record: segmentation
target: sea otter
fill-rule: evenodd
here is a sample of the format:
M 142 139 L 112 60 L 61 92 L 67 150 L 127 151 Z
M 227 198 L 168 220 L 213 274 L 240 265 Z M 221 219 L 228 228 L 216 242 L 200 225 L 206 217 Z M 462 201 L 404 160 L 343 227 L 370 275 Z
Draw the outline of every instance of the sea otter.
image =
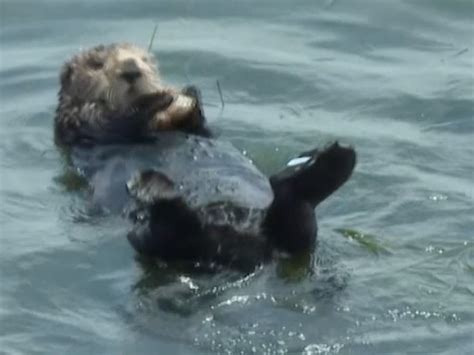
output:
M 68 145 L 74 167 L 87 178 L 92 188 L 94 202 L 110 211 L 123 211 L 134 225 L 127 236 L 130 243 L 139 254 L 168 261 L 188 261 L 194 264 L 214 265 L 249 271 L 270 258 L 274 250 L 292 254 L 310 251 L 314 245 L 317 233 L 315 207 L 347 181 L 356 165 L 355 149 L 334 143 L 321 150 L 314 149 L 302 154 L 280 172 L 268 178 L 247 158 L 228 142 L 210 137 L 197 88 L 190 87 L 182 93 L 174 89 L 146 82 L 138 84 L 139 88 L 117 89 L 119 93 L 107 93 L 114 89 L 103 87 L 90 78 L 91 73 L 74 75 L 77 63 L 84 63 L 102 53 L 102 75 L 115 77 L 129 72 L 119 65 L 119 74 L 107 74 L 107 64 L 123 57 L 113 52 L 125 47 L 117 45 L 85 52 L 67 63 L 61 79 L 60 103 L 56 123 L 57 142 Z M 106 104 L 117 108 L 101 111 L 94 105 L 91 118 L 87 115 L 89 108 L 69 116 L 67 107 L 75 109 L 74 102 L 83 103 L 102 94 Z M 181 95 L 194 104 L 185 114 L 176 115 L 173 105 Z M 129 101 L 119 102 L 115 98 L 120 94 Z M 164 126 L 156 125 L 156 121 L 173 123 Z M 81 69 L 87 73 L 94 69 Z

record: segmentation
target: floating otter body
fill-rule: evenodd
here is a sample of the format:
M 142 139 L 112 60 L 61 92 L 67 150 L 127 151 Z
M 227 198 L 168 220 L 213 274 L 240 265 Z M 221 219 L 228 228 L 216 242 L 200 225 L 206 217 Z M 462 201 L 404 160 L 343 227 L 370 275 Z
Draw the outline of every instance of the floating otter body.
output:
M 94 202 L 112 211 L 121 212 L 125 206 L 133 227 L 127 238 L 139 254 L 160 258 L 167 261 L 180 260 L 226 266 L 245 271 L 252 270 L 255 266 L 271 257 L 273 250 L 294 253 L 308 251 L 314 246 L 317 230 L 314 208 L 348 179 L 355 165 L 355 153 L 353 149 L 342 147 L 335 143 L 321 151 L 314 150 L 305 154 L 301 163 L 289 167 L 267 179 L 252 163 L 230 144 L 223 141 L 175 132 L 164 132 L 156 135 L 156 141 L 148 144 L 120 145 L 105 145 L 88 148 L 73 149 L 73 163 L 88 179 L 92 187 Z
M 163 90 L 156 92 L 156 87 L 131 99 L 132 115 L 123 115 L 127 110 L 109 111 L 108 115 L 91 117 L 94 124 L 89 124 L 87 114 L 78 119 L 87 129 L 69 129 L 67 115 L 61 107 L 65 100 L 60 100 L 59 117 L 56 121 L 57 141 L 67 144 L 70 148 L 73 165 L 88 179 L 92 188 L 94 202 L 114 212 L 125 209 L 134 226 L 127 236 L 131 244 L 139 254 L 171 261 L 178 260 L 217 265 L 248 271 L 269 258 L 274 250 L 295 253 L 309 251 L 316 240 L 317 229 L 315 207 L 348 180 L 355 166 L 356 155 L 354 149 L 342 147 L 335 143 L 321 151 L 315 149 L 304 154 L 279 173 L 267 178 L 245 157 L 229 143 L 209 137 L 197 90 L 190 87 L 182 93 L 170 88 L 172 100 L 164 98 Z M 186 115 L 176 114 L 173 104 L 181 94 L 194 104 Z M 167 117 L 178 129 L 162 132 L 163 128 L 157 129 L 154 121 Z M 70 77 L 68 87 L 74 86 L 74 79 Z M 76 92 L 62 88 L 61 92 Z

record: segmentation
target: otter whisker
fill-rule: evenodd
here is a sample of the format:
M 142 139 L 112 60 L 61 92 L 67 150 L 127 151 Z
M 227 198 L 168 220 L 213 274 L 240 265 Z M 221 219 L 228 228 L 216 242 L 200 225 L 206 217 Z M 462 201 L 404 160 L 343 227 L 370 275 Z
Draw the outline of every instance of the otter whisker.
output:
M 104 92 L 105 102 L 110 103 L 110 88 L 106 89 L 105 94 Z
M 89 84 L 85 86 L 84 91 L 83 95 L 84 94 L 87 97 L 94 96 L 90 94 L 93 93 L 94 89 L 94 85 L 90 83 Z
M 113 87 L 110 87 L 107 93 L 108 95 L 108 102 L 110 102 L 112 106 L 113 107 L 117 106 L 116 105 L 115 99 L 116 97 Z
M 151 51 L 155 36 L 157 31 L 158 26 L 159 25 L 155 24 L 151 39 L 150 38 L 150 42 L 148 48 L 148 52 L 150 52 Z
M 220 80 L 216 80 L 216 83 L 217 87 L 221 102 L 221 110 L 223 110 L 225 105 L 221 88 L 219 81 Z

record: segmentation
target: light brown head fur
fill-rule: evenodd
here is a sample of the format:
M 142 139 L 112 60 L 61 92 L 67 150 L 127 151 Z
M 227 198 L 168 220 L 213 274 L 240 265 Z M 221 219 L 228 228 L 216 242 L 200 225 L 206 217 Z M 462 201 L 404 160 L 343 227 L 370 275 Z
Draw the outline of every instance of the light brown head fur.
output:
M 63 68 L 61 76 L 61 93 L 83 102 L 98 102 L 106 105 L 108 110 L 120 111 L 129 108 L 130 104 L 139 96 L 159 91 L 164 89 L 160 79 L 158 68 L 155 60 L 151 54 L 136 46 L 126 43 L 124 44 L 115 44 L 108 46 L 99 46 L 74 56 Z
M 152 132 L 167 129 L 179 129 L 185 122 L 189 127 L 201 114 L 200 108 L 195 98 L 187 96 L 180 91 L 172 87 L 166 86 L 162 83 L 157 63 L 153 55 L 138 47 L 127 43 L 122 43 L 105 46 L 101 45 L 78 54 L 71 58 L 63 67 L 60 78 L 61 86 L 59 93 L 59 103 L 56 114 L 55 123 L 56 142 L 70 145 L 89 135 L 83 132 L 94 132 L 93 136 L 103 135 L 107 137 L 107 132 L 103 127 L 113 125 L 115 118 L 132 116 L 136 108 L 134 104 L 141 98 L 148 95 L 152 95 L 159 101 L 161 97 L 168 98 L 172 101 L 159 110 L 156 110 L 148 120 L 145 130 Z

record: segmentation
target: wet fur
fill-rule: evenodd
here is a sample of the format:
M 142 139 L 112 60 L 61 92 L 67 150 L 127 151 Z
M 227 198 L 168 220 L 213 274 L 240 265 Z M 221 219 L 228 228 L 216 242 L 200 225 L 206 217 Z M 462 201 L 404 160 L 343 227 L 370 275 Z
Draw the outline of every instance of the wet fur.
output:
M 271 192 L 265 177 L 256 170 L 257 180 L 251 180 L 248 174 L 251 163 L 231 154 L 228 160 L 216 161 L 224 167 L 233 166 L 233 178 L 240 177 L 239 185 L 246 184 L 256 188 L 248 190 L 269 198 L 269 205 L 257 208 L 252 203 L 257 196 L 252 193 L 246 205 L 234 205 L 232 200 L 218 205 L 211 203 L 197 207 L 191 206 L 169 177 L 156 170 L 141 171 L 127 183 L 128 192 L 136 204 L 128 213 L 135 226 L 127 236 L 131 244 L 139 254 L 171 261 L 180 260 L 225 266 L 248 272 L 257 265 L 269 259 L 275 250 L 294 254 L 311 250 L 316 240 L 317 228 L 315 207 L 346 182 L 354 169 L 356 158 L 355 149 L 342 147 L 335 143 L 321 151 L 313 150 L 302 154 L 311 158 L 307 162 L 288 168 L 270 177 Z M 141 142 L 155 139 L 156 131 L 175 129 L 209 137 L 197 89 L 191 87 L 180 92 L 161 84 L 158 70 L 149 54 L 131 45 L 119 44 L 108 46 L 100 46 L 79 54 L 66 63 L 61 73 L 61 87 L 55 125 L 56 143 L 71 147 L 92 150 L 95 145 Z M 195 104 L 190 111 L 181 112 L 172 106 L 179 94 L 191 98 Z M 140 72 L 140 80 L 129 86 L 129 76 Z M 268 189 L 258 185 L 257 181 L 264 181 Z M 202 184 L 196 184 L 203 191 L 207 191 Z M 246 215 L 245 223 L 237 222 Z M 216 175 L 222 181 L 225 176 Z
M 271 177 L 270 181 L 274 196 L 273 200 L 266 210 L 261 210 L 251 224 L 244 228 L 240 228 L 236 225 L 222 222 L 208 218 L 214 207 L 211 203 L 194 210 L 186 202 L 186 196 L 182 196 L 176 189 L 173 182 L 165 175 L 158 171 L 150 170 L 139 172 L 127 184 L 129 193 L 138 205 L 130 217 L 134 222 L 134 228 L 128 235 L 129 241 L 139 254 L 171 261 L 176 260 L 186 260 L 208 265 L 212 264 L 229 267 L 247 272 L 253 270 L 257 265 L 270 259 L 274 250 L 291 254 L 306 253 L 314 247 L 317 233 L 315 207 L 347 181 L 354 169 L 356 158 L 353 148 L 341 147 L 337 142 L 320 151 L 316 150 L 306 153 L 310 157 L 309 161 L 294 167 L 289 167 Z M 235 206 L 229 206 L 226 212 L 235 211 Z
M 55 139 L 58 144 L 68 146 L 83 144 L 120 143 L 126 141 L 141 141 L 148 135 L 160 130 L 179 129 L 191 131 L 203 123 L 198 120 L 202 116 L 196 103 L 191 97 L 188 106 L 181 107 L 173 103 L 180 97 L 187 97 L 186 93 L 163 84 L 155 59 L 151 54 L 131 44 L 122 43 L 96 47 L 77 54 L 64 64 L 60 77 L 59 103 L 56 111 L 55 122 Z

